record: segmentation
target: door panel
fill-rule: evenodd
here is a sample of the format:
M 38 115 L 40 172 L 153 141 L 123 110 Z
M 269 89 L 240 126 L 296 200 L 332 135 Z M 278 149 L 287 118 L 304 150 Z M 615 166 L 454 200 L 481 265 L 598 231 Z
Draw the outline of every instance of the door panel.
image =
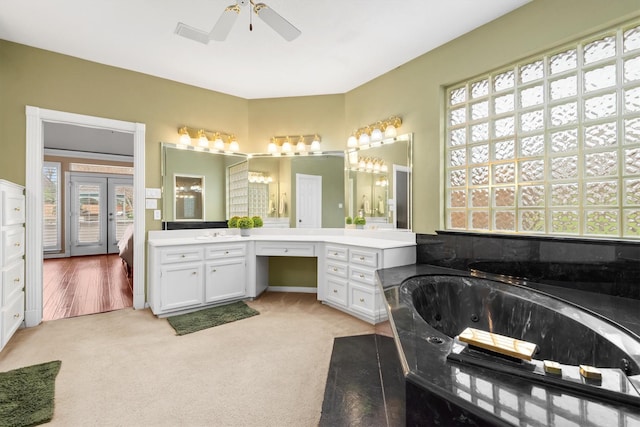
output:
M 125 178 L 94 177 L 71 174 L 70 184 L 71 204 L 70 220 L 71 224 L 70 233 L 70 256 L 118 253 L 118 241 L 122 236 L 127 226 L 133 223 L 133 184 L 131 179 Z
M 322 228 L 322 176 L 300 174 L 296 174 L 296 228 Z

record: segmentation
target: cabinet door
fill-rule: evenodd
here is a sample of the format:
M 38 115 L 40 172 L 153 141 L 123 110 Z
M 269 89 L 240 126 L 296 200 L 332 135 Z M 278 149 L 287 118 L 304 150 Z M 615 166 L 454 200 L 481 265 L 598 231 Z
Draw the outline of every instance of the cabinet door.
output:
M 245 261 L 244 257 L 233 259 L 208 262 L 205 264 L 206 274 L 205 303 L 244 297 L 245 295 L 246 284 Z
M 160 280 L 161 284 L 160 307 L 162 311 L 168 311 L 202 304 L 204 280 L 203 275 L 203 265 L 199 263 L 187 263 L 166 266 L 162 267 Z

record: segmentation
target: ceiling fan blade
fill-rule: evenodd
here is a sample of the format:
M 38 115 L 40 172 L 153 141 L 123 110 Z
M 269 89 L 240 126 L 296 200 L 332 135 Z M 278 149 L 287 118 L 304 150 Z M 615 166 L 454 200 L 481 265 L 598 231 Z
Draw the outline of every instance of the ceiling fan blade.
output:
M 224 41 L 227 37 L 232 27 L 240 12 L 240 8 L 238 4 L 227 7 L 219 18 L 211 31 L 208 36 L 210 39 L 218 41 Z
M 286 40 L 291 41 L 298 37 L 301 33 L 301 31 L 272 9 L 263 3 L 256 3 L 254 9 L 255 13 L 268 25 Z
M 179 22 L 175 30 L 175 34 L 177 34 L 183 37 L 205 44 L 209 44 L 209 34 L 205 31 L 192 27 L 181 22 Z

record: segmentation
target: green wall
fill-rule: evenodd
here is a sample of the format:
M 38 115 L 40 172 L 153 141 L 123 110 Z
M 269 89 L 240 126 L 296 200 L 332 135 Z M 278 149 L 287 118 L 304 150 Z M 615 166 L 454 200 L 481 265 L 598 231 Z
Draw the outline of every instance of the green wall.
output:
M 400 132 L 414 132 L 414 164 L 413 225 L 416 232 L 431 233 L 442 225 L 441 187 L 443 124 L 442 118 L 443 87 L 527 57 L 640 15 L 640 2 L 636 0 L 536 0 L 512 12 L 344 94 L 286 98 L 248 100 L 142 74 L 0 40 L 0 178 L 25 184 L 25 109 L 26 105 L 146 124 L 146 186 L 161 187 L 160 156 L 160 141 L 177 142 L 177 128 L 181 125 L 235 133 L 244 152 L 264 152 L 270 136 L 319 133 L 325 150 L 342 150 L 351 130 L 397 114 L 404 120 Z M 147 229 L 160 229 L 149 210 L 146 217 Z

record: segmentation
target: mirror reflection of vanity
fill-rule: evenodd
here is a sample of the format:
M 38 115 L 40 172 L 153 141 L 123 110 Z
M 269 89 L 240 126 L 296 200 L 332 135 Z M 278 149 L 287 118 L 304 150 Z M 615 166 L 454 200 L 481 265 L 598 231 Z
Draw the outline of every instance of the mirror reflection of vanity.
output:
M 166 224 L 178 221 L 191 228 L 199 228 L 204 225 L 211 226 L 222 226 L 232 215 L 262 216 L 265 227 L 296 227 L 296 175 L 307 174 L 322 177 L 322 228 L 342 228 L 344 223 L 344 173 L 344 155 L 343 151 L 324 153 L 316 155 L 274 156 L 269 155 L 211 152 L 198 150 L 194 147 L 180 148 L 170 143 L 162 143 L 163 200 L 163 220 Z M 183 213 L 176 210 L 176 201 L 180 194 L 175 192 L 174 177 L 176 175 L 197 175 L 203 177 L 203 191 L 204 220 L 185 219 Z
M 162 143 L 163 205 L 163 219 L 164 223 L 179 222 L 196 226 L 217 223 L 221 226 L 233 215 L 257 215 L 263 218 L 266 227 L 296 227 L 296 174 L 319 175 L 323 177 L 322 194 L 322 223 L 324 228 L 343 228 L 345 216 L 365 215 L 368 228 L 382 228 L 411 229 L 411 176 L 412 134 L 405 134 L 365 148 L 361 147 L 344 152 L 331 152 L 316 156 L 274 156 L 263 154 L 224 153 L 200 151 L 192 147 L 185 149 L 170 143 Z M 189 217 L 192 213 L 186 212 L 177 199 L 183 195 L 176 191 L 175 176 L 202 176 L 202 209 L 204 217 Z
M 405 134 L 389 139 L 385 139 L 380 143 L 348 150 L 345 157 L 345 190 L 346 216 L 364 216 L 369 227 L 376 228 L 390 228 L 411 230 L 411 196 L 412 134 Z

